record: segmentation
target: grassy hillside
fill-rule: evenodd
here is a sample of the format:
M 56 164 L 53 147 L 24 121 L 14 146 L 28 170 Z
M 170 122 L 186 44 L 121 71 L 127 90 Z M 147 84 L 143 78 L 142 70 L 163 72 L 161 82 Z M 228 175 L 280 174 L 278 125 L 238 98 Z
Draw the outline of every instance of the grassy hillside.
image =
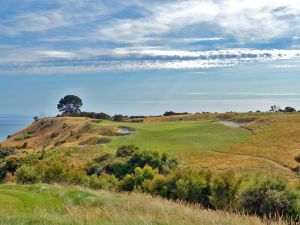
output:
M 79 160 L 91 159 L 103 152 L 115 152 L 118 147 L 125 144 L 134 144 L 143 149 L 169 153 L 178 159 L 182 166 L 202 169 L 206 168 L 221 172 L 230 169 L 240 173 L 254 173 L 261 172 L 269 174 L 277 174 L 297 181 L 297 174 L 291 170 L 299 165 L 293 158 L 300 153 L 300 129 L 298 125 L 300 121 L 300 114 L 278 113 L 247 113 L 241 114 L 229 113 L 227 114 L 194 114 L 165 117 L 157 117 L 145 118 L 143 123 L 102 121 L 83 118 L 47 118 L 39 121 L 2 143 L 3 146 L 19 148 L 19 153 L 37 152 L 43 149 L 48 150 L 54 148 L 60 150 L 67 149 L 72 152 L 70 157 Z M 214 122 L 220 120 L 227 120 L 239 122 L 251 122 L 243 127 L 245 128 L 227 126 Z
M 18 185 L 8 184 L 0 186 L 0 201 L 2 206 L 0 210 L 0 224 L 19 224 L 105 224 L 124 225 L 128 224 L 132 225 L 137 224 L 166 224 L 175 225 L 184 224 L 189 225 L 193 224 L 212 225 L 260 225 L 264 223 L 256 217 L 248 217 L 229 214 L 230 213 L 203 210 L 196 206 L 182 204 L 135 193 L 130 194 L 123 194 L 104 191 L 93 191 L 81 188 L 45 185 Z M 284 223 L 273 223 L 279 225 Z

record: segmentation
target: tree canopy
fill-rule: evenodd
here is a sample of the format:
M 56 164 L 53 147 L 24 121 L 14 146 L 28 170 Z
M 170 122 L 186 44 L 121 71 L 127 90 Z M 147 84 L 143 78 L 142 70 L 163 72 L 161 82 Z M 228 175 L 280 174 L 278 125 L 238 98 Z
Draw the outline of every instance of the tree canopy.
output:
M 60 100 L 58 105 L 57 106 L 58 110 L 63 114 L 68 114 L 79 113 L 81 108 L 83 104 L 81 99 L 77 96 L 73 95 L 68 95 L 66 96 Z

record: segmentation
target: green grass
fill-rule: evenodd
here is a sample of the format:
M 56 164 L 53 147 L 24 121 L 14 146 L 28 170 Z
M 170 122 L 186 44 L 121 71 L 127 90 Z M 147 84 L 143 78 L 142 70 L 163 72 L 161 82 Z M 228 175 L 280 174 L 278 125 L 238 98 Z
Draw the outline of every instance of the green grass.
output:
M 23 185 L 8 184 L 0 186 L 0 209 L 0 224 L 7 225 L 33 224 L 82 225 L 96 224 L 107 225 L 148 225 L 152 224 L 167 225 L 191 225 L 195 224 L 210 225 L 260 225 L 264 224 L 258 218 L 254 217 L 241 216 L 222 212 L 203 210 L 197 206 L 174 202 L 137 193 L 127 194 L 116 193 L 104 191 L 92 191 L 87 189 L 81 188 L 62 186 L 54 186 L 41 184 L 37 185 Z M 272 224 L 283 225 L 283 223 L 270 223 Z
M 129 135 L 121 136 L 117 136 L 109 137 L 113 140 L 108 144 L 106 146 L 109 150 L 114 151 L 121 145 L 133 144 L 138 146 L 143 149 L 169 153 L 174 154 L 183 154 L 210 151 L 221 151 L 232 145 L 236 144 L 246 139 L 250 136 L 250 132 L 248 130 L 240 128 L 227 127 L 221 124 L 215 123 L 212 121 L 190 121 L 168 122 L 156 122 L 134 123 L 115 123 L 106 121 L 98 124 L 93 124 L 94 128 L 106 126 L 125 126 L 134 129 L 135 131 Z

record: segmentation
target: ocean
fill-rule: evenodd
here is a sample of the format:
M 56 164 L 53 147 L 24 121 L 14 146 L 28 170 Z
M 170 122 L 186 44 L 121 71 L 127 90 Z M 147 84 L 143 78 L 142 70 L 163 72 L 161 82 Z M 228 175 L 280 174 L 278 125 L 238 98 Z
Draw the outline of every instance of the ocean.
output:
M 8 135 L 12 135 L 16 133 L 18 131 L 24 128 L 25 128 L 33 122 L 33 117 L 31 116 L 13 115 L 0 115 L 0 141 L 2 141 L 6 139 Z

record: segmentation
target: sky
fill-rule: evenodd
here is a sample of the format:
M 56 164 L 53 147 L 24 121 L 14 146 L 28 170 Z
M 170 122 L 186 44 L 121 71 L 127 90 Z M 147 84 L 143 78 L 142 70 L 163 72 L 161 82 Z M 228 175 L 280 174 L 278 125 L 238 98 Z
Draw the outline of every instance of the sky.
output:
M 298 0 L 154 0 L 50 0 L 0 0 L 0 114 L 53 115 L 57 114 L 56 105 L 60 98 L 68 94 L 75 94 L 82 98 L 85 111 L 106 112 L 112 114 L 120 113 L 132 115 L 156 115 L 168 110 L 193 112 L 212 111 L 244 111 L 267 110 L 273 105 L 300 107 L 300 4 Z

